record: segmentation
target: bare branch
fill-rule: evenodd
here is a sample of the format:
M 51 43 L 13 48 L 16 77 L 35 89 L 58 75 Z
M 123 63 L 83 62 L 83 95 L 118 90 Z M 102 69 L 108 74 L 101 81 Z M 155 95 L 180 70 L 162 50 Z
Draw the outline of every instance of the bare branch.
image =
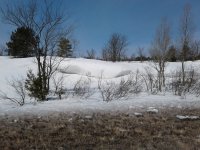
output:
M 25 104 L 26 94 L 27 96 L 25 87 L 24 82 L 23 80 L 13 79 L 11 82 L 10 80 L 8 84 L 12 87 L 12 88 L 17 95 L 19 96 L 18 98 L 14 98 L 10 97 L 5 93 L 2 91 L 0 91 L 0 98 L 5 100 L 9 100 L 21 106 L 23 106 Z

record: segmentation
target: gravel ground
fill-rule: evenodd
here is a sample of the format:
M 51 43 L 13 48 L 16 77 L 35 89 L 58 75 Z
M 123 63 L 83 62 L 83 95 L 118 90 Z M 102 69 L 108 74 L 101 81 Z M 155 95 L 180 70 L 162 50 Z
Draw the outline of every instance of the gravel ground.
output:
M 154 149 L 185 150 L 196 150 L 200 149 L 200 120 L 180 120 L 176 118 L 176 115 L 195 115 L 200 116 L 200 109 L 172 109 L 170 110 L 161 110 L 157 113 L 142 112 L 142 116 L 135 117 L 134 113 L 103 113 L 81 114 L 66 114 L 62 113 L 49 116 L 41 116 L 43 117 L 35 116 L 7 117 L 0 118 L 0 149 L 53 149 L 51 150 L 57 149 L 61 150 L 66 149 L 140 149 L 146 149 L 150 150 Z

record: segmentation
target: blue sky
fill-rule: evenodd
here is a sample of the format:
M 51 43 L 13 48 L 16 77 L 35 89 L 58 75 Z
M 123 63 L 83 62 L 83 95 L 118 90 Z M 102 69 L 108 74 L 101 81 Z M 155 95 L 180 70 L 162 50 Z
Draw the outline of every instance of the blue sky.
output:
M 64 0 L 63 7 L 70 13 L 71 19 L 76 27 L 74 31 L 74 38 L 79 41 L 77 49 L 82 55 L 86 50 L 94 48 L 99 54 L 112 33 L 116 32 L 124 35 L 127 37 L 129 44 L 128 50 L 128 54 L 131 54 L 137 51 L 137 47 L 144 47 L 148 49 L 154 36 L 155 30 L 159 24 L 162 17 L 167 17 L 171 24 L 174 41 L 178 36 L 178 28 L 180 17 L 182 13 L 184 5 L 187 3 L 191 4 L 194 20 L 196 27 L 196 37 L 200 39 L 200 0 Z M 5 44 L 9 39 L 10 34 L 13 28 L 0 22 L 0 45 Z M 0 5 L 1 5 L 7 0 L 1 0 Z

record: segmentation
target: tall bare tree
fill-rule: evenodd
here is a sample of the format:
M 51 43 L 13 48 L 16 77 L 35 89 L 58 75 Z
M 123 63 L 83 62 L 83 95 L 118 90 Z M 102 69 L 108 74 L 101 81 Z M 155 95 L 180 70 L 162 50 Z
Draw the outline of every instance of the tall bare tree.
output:
M 138 55 L 140 59 L 141 62 L 143 62 L 143 61 L 144 53 L 143 55 L 144 51 L 144 48 L 142 47 L 138 47 Z
M 110 60 L 114 62 L 116 61 L 120 61 L 125 54 L 126 48 L 128 44 L 127 39 L 126 37 L 118 33 L 113 33 L 115 34 L 112 34 L 108 42 L 105 47 L 102 51 L 102 56 L 104 60 Z
M 93 49 L 89 50 L 87 50 L 87 54 L 86 58 L 91 59 L 95 59 L 96 57 L 96 51 Z
M 152 46 L 150 50 L 151 57 L 153 58 L 153 62 L 152 64 L 155 69 L 156 69 L 158 76 L 158 87 L 159 91 L 162 91 L 162 87 L 165 86 L 165 70 L 167 58 L 167 51 L 170 45 L 170 39 L 171 41 L 170 32 L 170 26 L 167 20 L 168 19 L 163 19 L 157 29 L 156 32 L 154 40 L 152 43 Z
M 190 51 L 190 47 L 191 45 L 192 39 L 194 32 L 194 25 L 191 10 L 191 6 L 188 4 L 184 5 L 183 14 L 180 21 L 180 38 L 181 42 L 180 55 L 182 66 L 182 81 L 183 87 L 185 84 L 185 65 L 184 63 L 186 60 Z
M 50 88 L 50 80 L 56 69 L 59 65 L 61 61 L 55 56 L 56 52 L 56 47 L 57 43 L 61 37 L 65 37 L 72 31 L 72 27 L 67 24 L 68 18 L 69 16 L 64 15 L 64 13 L 61 8 L 61 3 L 57 1 L 49 0 L 43 0 L 40 4 L 35 0 L 31 0 L 26 3 L 23 1 L 25 3 L 9 3 L 1 8 L 1 14 L 4 21 L 9 24 L 13 25 L 17 27 L 22 27 L 20 26 L 28 27 L 34 30 L 36 34 L 37 42 L 34 46 L 34 51 L 35 53 L 38 72 L 37 75 L 40 84 L 41 83 L 39 88 L 41 93 L 40 100 L 45 100 Z

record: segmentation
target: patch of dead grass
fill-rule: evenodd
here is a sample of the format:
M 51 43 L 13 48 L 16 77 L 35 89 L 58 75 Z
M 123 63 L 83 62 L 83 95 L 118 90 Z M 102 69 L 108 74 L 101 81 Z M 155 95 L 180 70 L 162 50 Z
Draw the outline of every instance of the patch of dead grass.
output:
M 112 114 L 106 113 L 107 114 L 100 113 L 88 114 L 93 117 L 87 117 L 83 114 L 78 114 L 70 115 L 62 114 L 55 116 L 31 117 L 19 118 L 16 122 L 11 118 L 2 118 L 0 121 L 0 149 L 150 149 L 168 149 L 172 150 L 181 149 L 198 149 L 200 146 L 200 120 L 192 121 L 183 121 L 177 120 L 175 116 L 178 114 L 187 115 L 200 115 L 200 111 L 196 109 L 173 110 L 163 110 L 156 114 L 143 113 L 143 117 L 136 117 L 132 115 L 123 113 Z

